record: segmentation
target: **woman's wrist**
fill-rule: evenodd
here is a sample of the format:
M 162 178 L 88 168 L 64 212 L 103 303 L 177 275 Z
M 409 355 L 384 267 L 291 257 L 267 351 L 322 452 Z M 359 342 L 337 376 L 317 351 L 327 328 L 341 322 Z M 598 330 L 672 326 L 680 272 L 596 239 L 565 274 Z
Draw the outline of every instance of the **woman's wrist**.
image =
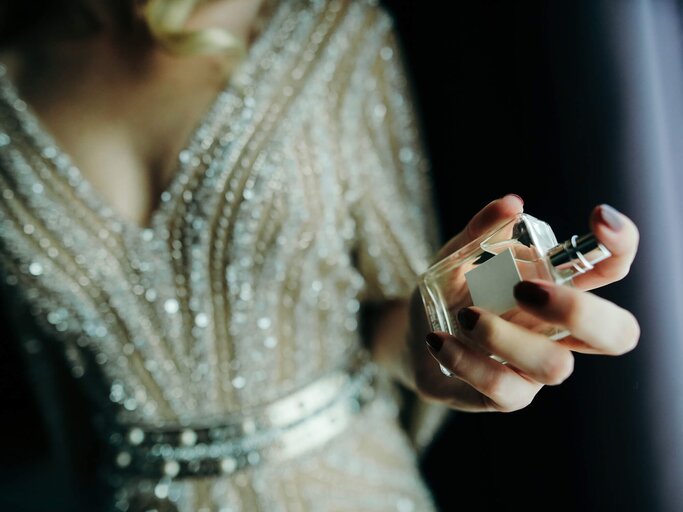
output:
M 374 361 L 394 380 L 404 385 L 411 387 L 410 357 L 409 342 L 411 329 L 410 324 L 410 305 L 411 299 L 401 299 L 387 302 L 374 307 L 369 319 L 372 325 L 366 335 L 369 335 L 369 345 Z

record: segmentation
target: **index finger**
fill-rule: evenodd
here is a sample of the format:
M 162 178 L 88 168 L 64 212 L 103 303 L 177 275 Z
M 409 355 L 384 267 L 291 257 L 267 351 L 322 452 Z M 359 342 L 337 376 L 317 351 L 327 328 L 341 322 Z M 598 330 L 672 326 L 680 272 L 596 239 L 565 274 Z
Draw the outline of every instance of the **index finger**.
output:
M 593 209 L 590 221 L 591 228 L 597 239 L 607 247 L 613 255 L 609 258 L 596 264 L 593 270 L 575 277 L 573 281 L 578 288 L 588 290 L 609 284 L 624 278 L 628 273 L 636 255 L 639 241 L 639 233 L 637 227 L 629 218 L 608 205 L 602 204 Z

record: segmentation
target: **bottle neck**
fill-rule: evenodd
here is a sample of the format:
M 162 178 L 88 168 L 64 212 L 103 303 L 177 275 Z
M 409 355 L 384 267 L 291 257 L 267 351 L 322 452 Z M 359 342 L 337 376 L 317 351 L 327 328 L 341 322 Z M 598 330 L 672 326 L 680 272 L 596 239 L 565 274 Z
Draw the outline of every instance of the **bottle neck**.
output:
M 611 253 L 603 244 L 598 241 L 594 234 L 590 233 L 579 237 L 576 235 L 562 243 L 549 250 L 547 254 L 548 261 L 563 281 L 567 281 L 571 279 L 575 276 L 592 270 L 596 264 L 610 257 Z

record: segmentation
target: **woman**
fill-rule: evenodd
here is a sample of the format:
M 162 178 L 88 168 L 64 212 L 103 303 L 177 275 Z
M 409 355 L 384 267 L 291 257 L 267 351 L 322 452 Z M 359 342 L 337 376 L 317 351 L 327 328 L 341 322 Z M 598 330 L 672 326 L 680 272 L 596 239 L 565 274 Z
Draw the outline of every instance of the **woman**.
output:
M 0 105 L 1 268 L 18 338 L 22 341 L 40 393 L 53 418 L 80 393 L 102 446 L 97 470 L 112 491 L 97 506 L 117 510 L 370 510 L 429 511 L 434 505 L 416 470 L 414 448 L 399 424 L 390 379 L 401 382 L 424 399 L 464 411 L 515 410 L 527 405 L 544 384 L 559 384 L 572 373 L 572 351 L 618 355 L 636 346 L 639 325 L 629 313 L 584 291 L 624 277 L 635 254 L 638 234 L 633 222 L 607 206 L 596 207 L 590 222 L 594 233 L 615 255 L 578 281 L 577 290 L 528 281 L 515 289 L 520 307 L 538 319 L 565 327 L 573 334 L 558 343 L 474 307 L 459 312 L 460 323 L 480 352 L 443 333 L 428 333 L 414 278 L 431 262 L 519 212 L 524 204 L 513 194 L 490 203 L 436 255 L 426 173 L 389 17 L 371 2 L 223 0 L 212 1 L 74 2 L 55 7 L 39 23 L 28 8 L 5 2 L 3 20 L 15 29 L 3 42 Z M 58 368 L 69 368 L 72 386 L 46 380 Z M 364 337 L 359 336 L 360 312 L 373 310 Z M 456 376 L 450 379 L 440 371 L 435 358 Z M 503 366 L 483 352 L 495 353 L 509 362 Z M 247 55 L 237 58 L 243 40 Z

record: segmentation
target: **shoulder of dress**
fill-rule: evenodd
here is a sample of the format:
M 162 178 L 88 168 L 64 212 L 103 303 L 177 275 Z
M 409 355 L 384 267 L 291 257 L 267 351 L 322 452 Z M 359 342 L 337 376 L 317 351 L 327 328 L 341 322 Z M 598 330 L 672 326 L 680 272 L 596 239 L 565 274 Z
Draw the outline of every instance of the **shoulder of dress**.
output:
M 385 24 L 388 26 L 393 27 L 394 20 L 393 17 L 389 11 L 380 1 L 376 0 L 356 0 L 366 9 L 368 13 L 371 13 L 377 17 L 377 21 Z M 349 0 L 353 2 L 355 0 Z
M 393 17 L 384 5 L 378 0 L 308 0 L 303 3 L 310 7 L 317 3 L 330 7 L 335 11 L 360 13 L 367 16 L 371 16 L 374 23 L 378 23 L 388 27 L 392 27 L 394 22 Z

